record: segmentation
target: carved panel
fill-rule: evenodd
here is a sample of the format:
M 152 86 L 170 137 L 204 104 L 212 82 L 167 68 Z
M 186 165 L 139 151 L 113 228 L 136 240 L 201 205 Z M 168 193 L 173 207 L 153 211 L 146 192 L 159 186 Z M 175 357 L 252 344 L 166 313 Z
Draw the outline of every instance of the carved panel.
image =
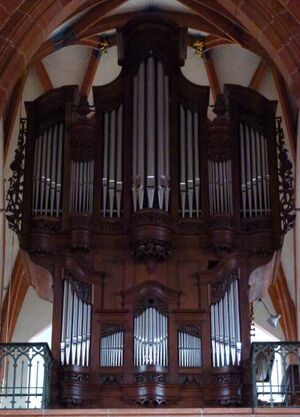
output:
M 192 336 L 194 336 L 200 338 L 201 338 L 201 332 L 199 327 L 185 325 L 181 325 L 178 327 L 178 331 L 183 332 Z
M 32 230 L 40 232 L 52 233 L 56 233 L 60 231 L 61 229 L 62 224 L 61 219 L 50 219 L 33 217 L 31 223 Z
M 88 384 L 89 380 L 89 375 L 87 374 L 79 373 L 75 372 L 71 372 L 63 370 L 62 371 L 62 377 L 64 382 L 68 383 L 72 383 L 80 385 L 84 385 Z
M 79 299 L 86 303 L 90 303 L 91 301 L 92 288 L 91 285 L 87 284 L 86 282 L 80 281 L 74 278 L 70 271 L 65 270 L 64 279 L 65 279 L 72 285 L 72 289 L 77 295 Z
M 224 297 L 225 293 L 228 291 L 231 284 L 234 281 L 238 278 L 237 272 L 232 272 L 228 274 L 220 281 L 219 281 L 211 286 L 210 292 L 211 296 L 211 304 L 214 304 Z
M 6 198 L 8 202 L 6 210 L 8 214 L 6 216 L 10 229 L 18 233 L 21 231 L 22 213 L 23 192 L 24 182 L 25 147 L 26 127 L 27 119 L 21 118 L 20 123 L 20 127 L 16 151 L 14 160 L 11 164 L 10 167 L 13 173 L 9 180 L 9 187 Z
M 147 308 L 152 307 L 156 309 L 162 314 L 166 316 L 168 315 L 168 306 L 162 301 L 156 297 L 149 295 L 138 301 L 134 306 L 134 316 L 137 316 L 143 313 Z
M 115 333 L 123 331 L 123 327 L 120 325 L 115 325 L 111 324 L 113 325 L 108 325 L 103 327 L 101 330 L 100 336 L 103 337 L 109 336 Z
M 100 375 L 99 378 L 99 384 L 104 385 L 121 385 L 123 381 L 123 375 L 109 374 L 105 375 Z
M 186 374 L 184 375 L 180 374 L 179 376 L 178 374 L 178 382 L 182 385 L 187 385 L 191 384 L 198 385 L 202 385 L 204 382 L 204 377 L 202 374 L 194 375 L 195 374 L 191 375 Z
M 167 383 L 167 379 L 166 375 L 153 372 L 145 373 L 137 374 L 135 377 L 135 381 L 138 385 L 139 384 L 155 383 L 166 384 Z

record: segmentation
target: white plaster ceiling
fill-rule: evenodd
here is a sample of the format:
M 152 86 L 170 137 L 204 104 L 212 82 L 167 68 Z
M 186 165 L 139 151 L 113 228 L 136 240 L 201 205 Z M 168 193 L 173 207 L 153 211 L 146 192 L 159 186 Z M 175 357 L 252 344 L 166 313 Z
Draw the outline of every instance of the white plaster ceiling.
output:
M 170 10 L 180 12 L 190 13 L 194 12 L 188 7 L 176 0 L 129 0 L 108 14 L 111 15 L 129 12 L 136 10 L 145 10 L 151 8 L 161 10 Z

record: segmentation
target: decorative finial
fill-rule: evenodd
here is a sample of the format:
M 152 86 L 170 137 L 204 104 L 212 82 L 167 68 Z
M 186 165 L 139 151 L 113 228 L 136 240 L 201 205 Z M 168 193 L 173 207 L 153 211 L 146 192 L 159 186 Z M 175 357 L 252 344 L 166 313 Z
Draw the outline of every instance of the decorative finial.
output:
M 106 54 L 108 53 L 108 49 L 110 46 L 110 45 L 107 39 L 101 38 L 100 37 L 99 48 L 99 49 L 102 54 Z
M 196 56 L 200 58 L 203 58 L 205 53 L 205 42 L 204 38 L 199 38 L 195 40 L 194 40 L 192 44 L 192 46 L 194 50 Z

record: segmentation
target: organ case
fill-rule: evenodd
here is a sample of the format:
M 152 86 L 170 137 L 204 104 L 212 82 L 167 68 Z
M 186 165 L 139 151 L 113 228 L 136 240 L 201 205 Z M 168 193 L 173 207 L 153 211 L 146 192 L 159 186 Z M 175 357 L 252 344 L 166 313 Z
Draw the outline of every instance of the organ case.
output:
M 247 404 L 248 362 L 250 351 L 250 319 L 248 311 L 248 277 L 255 268 L 269 261 L 281 244 L 280 211 L 278 193 L 275 120 L 275 104 L 249 89 L 233 85 L 225 86 L 223 98 L 219 97 L 215 107 L 216 117 L 213 122 L 207 121 L 208 87 L 196 86 L 184 78 L 180 70 L 185 58 L 187 33 L 163 17 L 150 15 L 128 23 L 119 33 L 120 76 L 109 85 L 94 87 L 94 109 L 89 108 L 74 86 L 63 87 L 49 92 L 27 105 L 28 116 L 23 215 L 22 227 L 19 234 L 21 247 L 30 253 L 33 261 L 51 271 L 53 278 L 54 307 L 52 352 L 55 359 L 52 382 L 52 403 L 70 406 L 174 405 L 209 406 L 229 404 Z

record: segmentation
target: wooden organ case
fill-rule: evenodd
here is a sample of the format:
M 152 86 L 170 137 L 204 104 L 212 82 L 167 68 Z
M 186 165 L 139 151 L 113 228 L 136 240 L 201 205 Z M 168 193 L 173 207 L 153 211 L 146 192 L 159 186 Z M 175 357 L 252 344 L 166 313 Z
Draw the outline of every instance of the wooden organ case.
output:
M 19 232 L 21 247 L 30 253 L 32 261 L 52 272 L 53 280 L 53 340 L 52 401 L 54 405 L 96 407 L 133 405 L 206 406 L 247 404 L 249 390 L 250 318 L 248 308 L 248 281 L 251 271 L 270 260 L 281 244 L 282 237 L 276 149 L 275 104 L 250 89 L 227 84 L 215 107 L 216 118 L 211 122 L 206 121 L 210 88 L 194 85 L 183 77 L 180 68 L 185 60 L 187 33 L 165 18 L 150 15 L 130 22 L 118 34 L 119 62 L 122 67 L 121 75 L 109 85 L 94 87 L 94 106 L 93 110 L 80 99 L 76 85 L 58 88 L 27 104 L 28 115 L 22 215 L 22 226 Z

